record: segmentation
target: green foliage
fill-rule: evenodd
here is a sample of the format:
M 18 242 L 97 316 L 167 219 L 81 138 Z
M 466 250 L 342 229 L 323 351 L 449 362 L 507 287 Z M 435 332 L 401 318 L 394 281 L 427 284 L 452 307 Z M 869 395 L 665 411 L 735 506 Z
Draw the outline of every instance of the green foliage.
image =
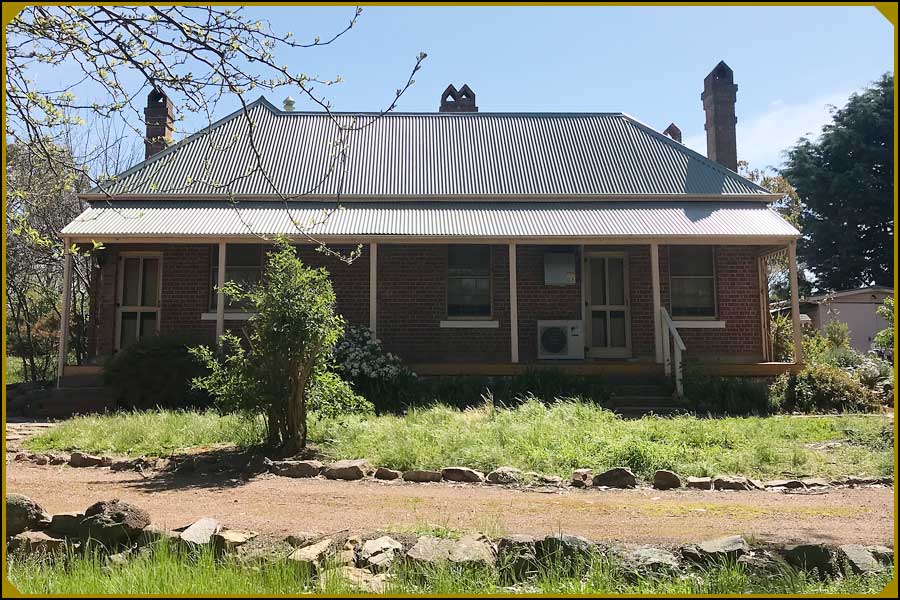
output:
M 309 393 L 309 408 L 317 417 L 338 418 L 342 415 L 349 414 L 373 414 L 374 406 L 364 397 L 355 393 L 350 384 L 342 379 L 339 375 L 330 371 L 320 371 L 316 376 Z
M 773 341 L 773 350 L 774 360 L 780 362 L 790 362 L 793 357 L 793 325 L 789 314 L 777 314 L 773 316 L 771 324 L 771 333 Z
M 783 411 L 790 412 L 797 411 L 805 413 L 864 412 L 873 411 L 878 403 L 872 391 L 863 386 L 858 380 L 844 370 L 827 363 L 815 363 L 807 365 L 797 374 L 786 373 L 779 376 L 773 384 L 770 390 L 772 402 L 780 406 Z
M 830 343 L 828 349 L 819 356 L 817 361 L 808 361 L 811 362 L 820 362 L 841 368 L 846 370 L 853 369 L 861 364 L 864 357 L 852 348 L 848 346 L 831 346 Z
M 876 309 L 876 313 L 888 322 L 889 326 L 877 333 L 873 341 L 876 348 L 893 352 L 895 340 L 894 319 L 894 298 L 889 296 L 885 298 L 883 304 Z
M 884 428 L 892 429 L 892 423 L 884 417 L 835 415 L 799 418 L 788 416 L 708 418 L 687 416 L 623 419 L 595 404 L 572 400 L 545 404 L 533 399 L 511 409 L 488 404 L 464 410 L 439 405 L 409 410 L 404 416 L 352 414 L 310 419 L 310 438 L 327 459 L 366 458 L 378 465 L 398 469 L 443 467 L 456 463 L 486 471 L 504 465 L 568 477 L 574 468 L 589 467 L 597 469 L 631 465 L 641 477 L 650 477 L 655 468 L 673 469 L 683 476 L 737 473 L 760 478 L 777 477 L 786 470 L 825 477 L 853 474 L 892 475 L 895 455 Z M 262 444 L 266 440 L 264 418 L 191 412 L 151 411 L 74 418 L 58 424 L 26 442 L 29 451 L 80 449 L 85 452 L 161 456 L 178 449 L 211 444 L 232 443 L 245 448 Z M 846 444 L 824 451 L 809 450 L 808 443 L 847 440 L 850 430 L 859 444 Z
M 829 344 L 833 348 L 849 347 L 850 339 L 850 333 L 848 324 L 844 322 L 832 319 L 825 324 L 825 336 Z
M 817 363 L 824 359 L 830 348 L 827 338 L 826 339 L 818 329 L 806 328 L 803 333 L 802 342 L 804 363 Z M 791 356 L 794 356 L 792 351 Z
M 850 97 L 846 106 L 833 112 L 832 123 L 826 125 L 817 140 L 803 139 L 789 151 L 786 166 L 782 173 L 793 185 L 805 207 L 802 218 L 804 237 L 799 241 L 798 256 L 815 275 L 817 286 L 825 290 L 849 289 L 869 284 L 892 285 L 893 280 L 894 108 L 894 78 L 892 73 L 886 73 L 870 87 Z
M 195 379 L 195 386 L 210 393 L 224 410 L 262 411 L 267 417 L 268 441 L 286 454 L 293 454 L 305 447 L 307 428 L 307 399 L 316 377 L 323 371 L 343 328 L 343 320 L 335 311 L 335 296 L 326 270 L 305 267 L 287 241 L 281 240 L 275 250 L 269 254 L 262 282 L 248 291 L 233 282 L 227 282 L 224 292 L 233 300 L 246 303 L 254 315 L 248 322 L 248 352 L 242 346 L 242 341 L 233 335 L 223 339 L 224 356 L 221 360 L 211 348 L 203 347 L 194 349 L 194 354 L 209 368 L 209 374 Z
M 776 411 L 777 407 L 769 403 L 768 387 L 764 381 L 750 378 L 728 377 L 718 377 L 691 373 L 686 369 L 684 380 L 685 401 L 690 410 L 698 414 L 727 415 L 766 415 Z
M 175 336 L 148 336 L 127 346 L 108 359 L 103 366 L 105 382 L 116 390 L 119 407 L 127 409 L 170 408 L 199 407 L 209 405 L 211 398 L 200 390 L 193 389 L 191 383 L 194 378 L 202 374 L 203 368 L 192 358 L 185 339 Z
M 334 349 L 334 369 L 345 379 L 350 382 L 356 392 L 371 400 L 379 411 L 400 409 L 414 393 L 416 374 L 403 365 L 398 356 L 384 352 L 379 340 L 375 338 L 366 326 L 354 325 L 347 328 Z

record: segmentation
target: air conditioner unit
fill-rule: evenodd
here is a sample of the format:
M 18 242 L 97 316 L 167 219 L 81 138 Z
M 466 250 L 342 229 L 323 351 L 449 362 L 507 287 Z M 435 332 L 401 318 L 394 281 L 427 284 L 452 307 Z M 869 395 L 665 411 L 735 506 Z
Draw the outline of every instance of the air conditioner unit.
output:
M 538 359 L 584 359 L 584 340 L 582 330 L 582 322 L 578 320 L 540 320 L 538 324 Z

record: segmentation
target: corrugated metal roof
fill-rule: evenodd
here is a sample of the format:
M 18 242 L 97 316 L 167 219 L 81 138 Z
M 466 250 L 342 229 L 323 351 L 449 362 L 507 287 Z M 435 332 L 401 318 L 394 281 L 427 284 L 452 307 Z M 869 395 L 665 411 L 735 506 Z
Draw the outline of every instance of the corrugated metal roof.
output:
M 744 195 L 765 196 L 768 191 L 622 113 L 493 113 L 363 114 L 288 113 L 279 110 L 260 97 L 245 113 L 238 111 L 129 170 L 104 187 L 111 195 L 144 196 L 186 195 L 293 196 L 297 195 L 405 198 L 555 196 L 671 196 Z M 336 124 L 354 129 L 346 132 L 344 167 L 337 168 L 340 130 Z M 259 158 L 251 148 L 250 121 Z
M 318 236 L 388 236 L 516 238 L 726 236 L 791 238 L 799 233 L 774 211 L 761 204 L 752 202 L 641 202 L 353 202 L 335 211 L 335 204 L 306 202 L 291 203 L 251 201 L 233 205 L 219 201 L 159 201 L 96 203 L 62 230 L 65 236 L 85 237 L 120 236 L 221 236 L 299 234 L 301 226 L 306 233 Z

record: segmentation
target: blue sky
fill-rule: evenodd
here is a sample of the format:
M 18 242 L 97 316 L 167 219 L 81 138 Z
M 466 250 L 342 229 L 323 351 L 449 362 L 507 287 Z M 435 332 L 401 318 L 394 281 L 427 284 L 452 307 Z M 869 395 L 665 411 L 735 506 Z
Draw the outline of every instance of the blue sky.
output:
M 471 85 L 481 111 L 623 111 L 660 130 L 673 121 L 682 129 L 686 143 L 706 154 L 701 95 L 703 77 L 723 58 L 733 69 L 738 87 L 738 155 L 757 166 L 779 165 L 782 151 L 807 132 L 816 132 L 828 118 L 827 104 L 842 105 L 851 94 L 893 68 L 893 31 L 887 20 L 871 7 L 365 7 L 356 28 L 334 45 L 305 51 L 290 63 L 327 78 L 340 73 L 346 82 L 327 91 L 336 110 L 376 110 L 386 105 L 407 74 L 418 50 L 430 55 L 398 110 L 436 111 L 441 92 L 448 83 Z M 344 24 L 352 14 L 353 7 L 315 8 L 255 8 L 252 13 L 270 18 L 277 28 L 290 30 L 296 35 L 323 36 Z M 313 108 L 298 102 L 299 109 Z
M 848 96 L 893 68 L 893 30 L 886 19 L 869 7 L 396 7 L 365 7 L 356 27 L 333 45 L 296 51 L 277 58 L 295 70 L 330 78 L 340 74 L 345 82 L 326 90 L 335 110 L 378 110 L 386 107 L 407 77 L 419 50 L 429 55 L 397 110 L 405 111 L 436 111 L 445 85 L 468 83 L 475 92 L 480 111 L 624 111 L 660 131 L 673 121 L 683 130 L 685 143 L 705 154 L 704 116 L 700 99 L 703 77 L 722 59 L 733 68 L 738 89 L 738 155 L 756 167 L 780 165 L 784 151 L 802 135 L 818 132 L 829 116 L 827 105 L 844 105 Z M 295 7 L 247 7 L 250 16 L 270 19 L 274 30 L 309 40 L 319 34 L 324 40 L 347 24 L 355 7 Z M 65 79 L 65 69 L 34 71 L 32 75 L 44 90 Z M 267 96 L 277 106 L 288 93 L 298 99 L 297 109 L 315 109 L 297 90 L 283 89 Z M 236 100 L 219 103 L 215 117 L 223 116 L 239 107 Z M 188 133 L 205 122 L 181 124 Z M 81 93 L 91 101 L 89 89 Z

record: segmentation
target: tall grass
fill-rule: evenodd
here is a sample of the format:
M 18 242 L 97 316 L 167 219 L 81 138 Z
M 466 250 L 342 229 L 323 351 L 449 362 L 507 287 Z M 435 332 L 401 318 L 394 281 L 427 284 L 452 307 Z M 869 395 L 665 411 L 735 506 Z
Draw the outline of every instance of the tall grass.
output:
M 7 578 L 21 593 L 42 595 L 51 594 L 119 595 L 136 594 L 294 595 L 304 593 L 346 594 L 360 592 L 336 570 L 328 570 L 325 577 L 315 577 L 283 561 L 258 564 L 242 564 L 231 559 L 217 560 L 209 551 L 188 557 L 171 552 L 162 544 L 147 552 L 139 553 L 123 565 L 107 567 L 99 555 L 61 557 L 53 562 L 10 557 L 7 564 Z M 870 594 L 880 592 L 893 579 L 890 571 L 868 576 L 850 576 L 822 581 L 803 572 L 788 570 L 768 578 L 753 577 L 737 564 L 722 565 L 693 573 L 687 577 L 630 577 L 614 560 L 599 558 L 573 569 L 571 564 L 548 565 L 532 580 L 514 587 L 503 581 L 498 571 L 443 564 L 425 568 L 402 566 L 395 570 L 385 592 L 392 594 L 440 594 L 524 592 L 551 594 L 736 594 L 740 593 L 797 594 Z
M 709 419 L 686 416 L 625 420 L 591 403 L 572 400 L 546 404 L 532 400 L 510 409 L 488 404 L 462 411 L 441 405 L 409 410 L 405 415 L 355 416 L 310 419 L 310 439 L 327 458 L 366 458 L 378 465 L 398 469 L 435 469 L 458 464 L 487 471 L 502 465 L 564 476 L 581 467 L 601 469 L 627 465 L 645 479 L 658 469 L 671 469 L 683 475 L 699 476 L 732 473 L 764 478 L 788 474 L 820 476 L 857 475 L 889 475 L 893 473 L 893 428 L 888 419 L 876 416 L 766 417 L 737 417 Z M 30 450 L 75 449 L 97 453 L 160 455 L 195 446 L 230 443 L 246 449 L 264 440 L 263 422 L 259 419 L 211 413 L 161 411 L 71 419 L 26 443 Z M 841 441 L 838 447 L 825 449 L 808 445 L 828 441 Z

